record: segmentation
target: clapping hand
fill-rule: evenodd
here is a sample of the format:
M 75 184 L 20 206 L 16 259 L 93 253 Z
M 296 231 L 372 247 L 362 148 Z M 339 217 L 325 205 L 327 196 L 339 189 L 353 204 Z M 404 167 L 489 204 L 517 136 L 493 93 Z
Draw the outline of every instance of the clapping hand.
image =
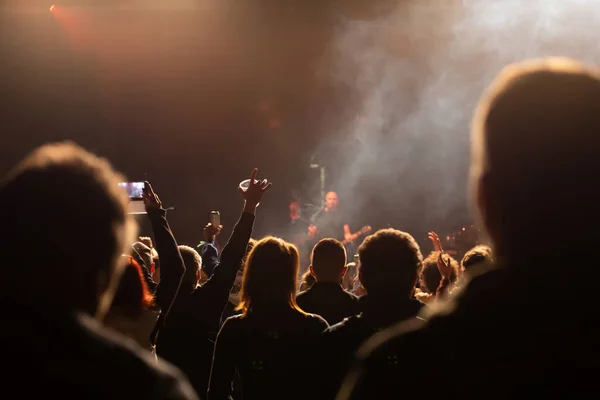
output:
M 443 278 L 450 279 L 452 274 L 452 268 L 450 265 L 450 261 L 446 262 L 443 257 L 444 253 L 440 238 L 435 232 L 429 232 L 428 236 L 432 243 L 436 252 L 440 252 L 437 260 L 437 264 L 438 270 Z

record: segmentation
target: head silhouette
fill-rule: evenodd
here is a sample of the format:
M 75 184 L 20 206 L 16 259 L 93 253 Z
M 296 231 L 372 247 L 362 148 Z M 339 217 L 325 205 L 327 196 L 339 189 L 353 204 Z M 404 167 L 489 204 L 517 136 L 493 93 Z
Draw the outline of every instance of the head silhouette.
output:
M 359 275 L 360 281 L 370 296 L 382 298 L 409 298 L 413 293 L 419 275 L 422 269 L 422 256 L 419 246 L 410 234 L 394 229 L 383 229 L 367 237 L 359 248 L 358 252 L 360 264 Z
M 131 217 L 126 213 L 127 197 L 123 189 L 118 187 L 118 182 L 124 179 L 114 171 L 108 162 L 71 143 L 60 143 L 42 146 L 34 151 L 12 170 L 0 186 L 0 230 L 0 250 L 6 267 L 3 275 L 8 284 L 6 294 L 34 304 L 45 303 L 50 307 L 82 311 L 102 317 L 109 307 L 118 284 L 123 265 L 120 258 L 134 239 L 135 225 Z
M 299 253 L 295 246 L 281 239 L 273 237 L 266 237 L 256 242 L 246 259 L 242 281 L 240 309 L 244 314 L 263 311 L 275 308 L 279 309 L 287 307 L 298 309 L 295 301 L 297 278 L 299 266 Z
M 596 189 L 600 168 L 598 157 L 600 150 L 600 76 L 596 70 L 569 59 L 550 58 L 523 62 L 508 66 L 499 75 L 482 98 L 476 112 L 472 129 L 472 149 L 471 182 L 479 217 L 492 242 L 495 254 L 499 258 L 521 258 L 560 257 L 572 255 L 572 248 L 594 243 L 592 232 L 600 218 L 593 211 L 600 201 L 600 191 Z M 553 237 L 553 242 L 552 251 L 548 251 L 548 242 Z M 544 263 L 525 263 L 533 268 Z

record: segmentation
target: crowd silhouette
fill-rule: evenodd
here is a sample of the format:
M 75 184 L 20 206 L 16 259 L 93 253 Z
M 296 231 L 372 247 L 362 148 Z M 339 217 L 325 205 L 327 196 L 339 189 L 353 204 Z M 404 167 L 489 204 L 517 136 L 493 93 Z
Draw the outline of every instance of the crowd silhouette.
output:
M 598 393 L 593 378 L 599 370 L 599 325 L 595 289 L 600 271 L 593 249 L 597 246 L 600 162 L 600 72 L 595 68 L 564 57 L 519 62 L 505 67 L 482 96 L 472 122 L 471 197 L 475 215 L 490 244 L 475 246 L 458 261 L 446 253 L 436 232 L 429 233 L 435 251 L 424 257 L 416 240 L 407 232 L 390 228 L 371 233 L 358 245 L 358 260 L 349 260 L 345 242 L 360 236 L 350 232 L 341 215 L 329 213 L 337 231 L 317 230 L 312 221 L 301 228 L 314 241 L 307 271 L 301 275 L 303 258 L 296 245 L 279 237 L 251 238 L 258 205 L 272 185 L 253 169 L 247 189 L 239 189 L 242 210 L 228 242 L 221 250 L 215 240 L 223 227 L 209 224 L 204 228 L 205 241 L 195 248 L 178 244 L 158 195 L 148 181 L 144 185 L 143 200 L 153 237 L 137 237 L 135 222 L 127 211 L 128 196 L 117 184 L 126 180 L 106 161 L 73 143 L 52 143 L 37 148 L 5 176 L 0 187 L 0 254 L 5 265 L 2 290 L 4 359 L 3 388 L 8 399 L 42 397 L 122 399 L 332 399 L 453 398 L 578 397 Z M 334 210 L 338 200 L 329 192 L 327 206 Z

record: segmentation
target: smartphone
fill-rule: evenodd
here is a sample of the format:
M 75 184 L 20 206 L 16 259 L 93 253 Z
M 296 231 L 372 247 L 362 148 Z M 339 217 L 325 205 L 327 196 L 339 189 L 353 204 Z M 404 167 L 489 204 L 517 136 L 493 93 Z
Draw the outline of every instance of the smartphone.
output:
M 142 200 L 143 198 L 144 182 L 120 182 L 118 185 L 126 190 L 128 195 L 131 200 Z
M 220 212 L 218 211 L 211 211 L 210 215 L 209 216 L 209 223 L 213 225 L 211 226 L 218 227 L 220 226 Z

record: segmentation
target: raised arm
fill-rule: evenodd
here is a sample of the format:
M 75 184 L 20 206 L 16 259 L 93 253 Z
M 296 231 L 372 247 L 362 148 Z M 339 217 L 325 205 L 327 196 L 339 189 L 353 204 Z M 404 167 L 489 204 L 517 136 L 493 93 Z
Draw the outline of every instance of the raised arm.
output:
M 447 263 L 444 257 L 444 251 L 439 236 L 434 232 L 430 232 L 428 236 L 432 242 L 435 250 L 439 252 L 437 263 L 438 270 L 441 276 L 441 279 L 435 293 L 436 299 L 438 299 L 445 295 L 448 291 L 452 284 L 451 279 L 452 273 L 453 271 L 449 261 Z
M 166 212 L 162 207 L 159 197 L 154 193 L 150 184 L 146 182 L 144 193 L 144 200 L 146 211 L 151 223 L 155 241 L 155 247 L 159 256 L 161 267 L 161 279 L 155 292 L 156 302 L 161 308 L 162 314 L 166 314 L 170 308 L 180 288 L 181 282 L 186 269 L 176 241 L 172 233 L 166 217 Z M 192 288 L 185 288 L 191 292 Z
M 220 314 L 215 318 L 219 319 L 221 313 L 227 302 L 229 292 L 234 284 L 237 272 L 240 268 L 248 246 L 251 235 L 257 206 L 265 192 L 272 184 L 266 180 L 256 181 L 257 168 L 252 173 L 251 183 L 249 187 L 246 191 L 240 190 L 245 200 L 244 208 L 238 222 L 235 226 L 232 234 L 222 252 L 219 263 L 215 266 L 212 277 L 197 290 L 204 296 L 212 296 L 214 304 L 223 304 L 218 313 Z

